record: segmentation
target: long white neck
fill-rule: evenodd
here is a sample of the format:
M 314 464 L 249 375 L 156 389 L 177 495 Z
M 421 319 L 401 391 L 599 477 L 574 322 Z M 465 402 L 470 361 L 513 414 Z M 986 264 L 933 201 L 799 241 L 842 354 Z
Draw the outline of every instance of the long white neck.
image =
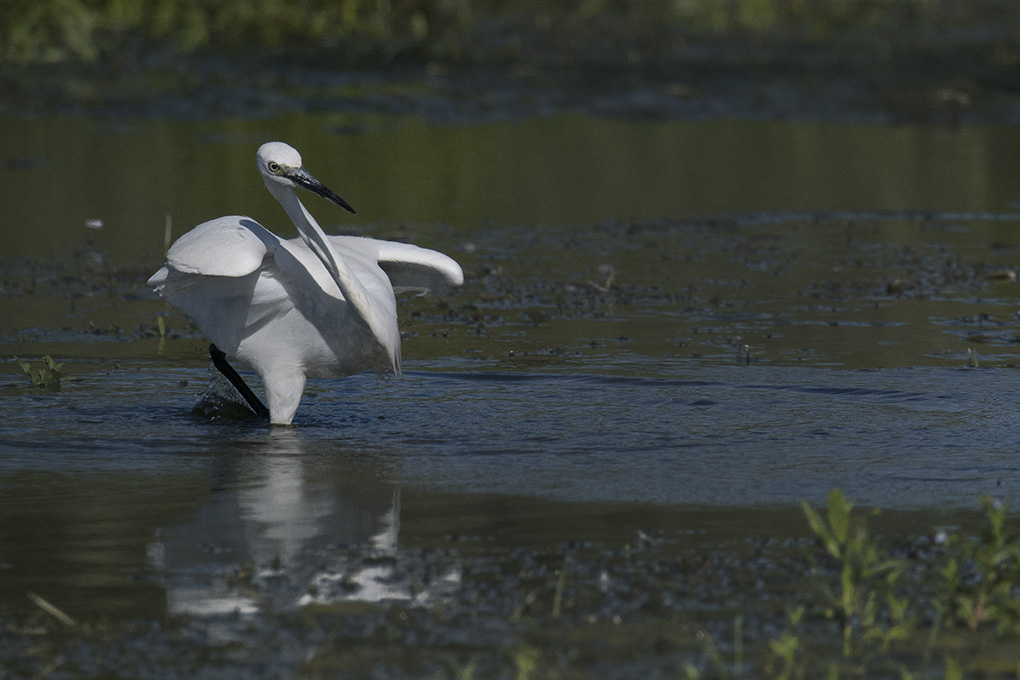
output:
M 345 260 L 336 253 L 322 229 L 300 201 L 293 188 L 273 182 L 267 182 L 267 187 L 272 194 L 281 204 L 296 227 L 303 240 L 319 259 L 353 309 L 380 341 L 385 337 L 378 323 L 366 291 Z

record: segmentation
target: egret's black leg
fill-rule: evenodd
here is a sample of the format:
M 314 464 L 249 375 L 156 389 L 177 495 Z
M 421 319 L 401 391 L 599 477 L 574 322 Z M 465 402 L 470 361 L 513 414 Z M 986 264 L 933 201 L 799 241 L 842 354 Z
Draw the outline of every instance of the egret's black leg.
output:
M 240 376 L 227 361 L 226 356 L 215 344 L 210 344 L 209 351 L 211 359 L 215 367 L 226 377 L 260 418 L 269 419 L 270 414 L 267 408 L 247 385 Z

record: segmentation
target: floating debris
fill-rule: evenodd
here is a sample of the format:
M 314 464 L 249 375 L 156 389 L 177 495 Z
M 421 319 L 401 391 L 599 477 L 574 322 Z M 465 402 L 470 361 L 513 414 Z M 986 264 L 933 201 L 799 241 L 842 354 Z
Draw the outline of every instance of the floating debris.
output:
M 1012 283 L 1017 281 L 1017 274 L 1015 270 L 1005 269 L 998 270 L 988 273 L 985 278 L 990 281 L 1003 282 L 1007 282 Z

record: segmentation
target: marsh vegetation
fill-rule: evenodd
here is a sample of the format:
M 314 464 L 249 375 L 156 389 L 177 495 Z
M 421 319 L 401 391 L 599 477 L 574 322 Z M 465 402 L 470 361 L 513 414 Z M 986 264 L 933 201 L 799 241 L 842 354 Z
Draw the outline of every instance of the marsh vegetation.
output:
M 194 0 L 185 3 L 168 0 L 10 0 L 0 14 L 0 58 L 21 63 L 73 60 L 125 62 L 142 50 L 157 48 L 179 52 L 258 52 L 267 50 L 345 61 L 388 61 L 401 56 L 470 61 L 496 46 L 502 58 L 520 57 L 539 43 L 589 51 L 599 43 L 595 36 L 614 38 L 601 49 L 625 47 L 630 59 L 662 57 L 686 38 L 734 38 L 764 45 L 778 39 L 819 45 L 853 36 L 858 42 L 891 48 L 908 36 L 923 40 L 962 25 L 982 27 L 982 38 L 1001 60 L 1011 60 L 1008 38 L 1019 22 L 1003 0 L 979 0 L 963 3 L 940 0 L 854 0 L 849 2 L 774 0 L 649 1 L 587 0 L 553 3 L 530 0 L 311 0 L 300 3 L 272 0 L 253 3 L 240 0 Z

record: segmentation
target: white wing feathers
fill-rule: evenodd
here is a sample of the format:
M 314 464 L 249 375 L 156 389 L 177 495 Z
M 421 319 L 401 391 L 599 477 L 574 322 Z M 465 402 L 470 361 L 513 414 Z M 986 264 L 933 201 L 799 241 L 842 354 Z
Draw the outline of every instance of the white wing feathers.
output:
M 460 266 L 452 259 L 439 252 L 409 244 L 357 236 L 328 236 L 332 248 L 342 257 L 353 258 L 354 254 L 366 261 L 376 262 L 389 279 L 394 293 L 413 292 L 421 293 L 432 292 L 441 293 L 463 283 L 463 273 Z
M 439 252 L 404 243 L 381 241 L 378 257 L 379 265 L 388 276 L 396 293 L 407 292 L 434 292 L 443 293 L 449 288 L 463 284 L 464 279 L 461 267 L 451 258 Z
M 249 217 L 229 216 L 202 223 L 179 238 L 168 251 L 166 265 L 149 280 L 149 285 L 161 285 L 166 280 L 169 268 L 181 273 L 205 276 L 244 277 L 260 269 L 267 254 L 275 256 L 281 240 Z M 394 292 L 441 292 L 463 283 L 463 270 L 453 259 L 439 252 L 409 244 L 354 236 L 328 236 L 333 249 L 342 257 L 376 262 L 390 280 Z M 308 249 L 299 238 L 286 242 L 293 248 Z
M 255 271 L 261 266 L 266 253 L 274 250 L 279 239 L 252 219 L 241 216 L 229 216 L 202 223 L 179 238 L 167 252 L 167 265 L 183 273 L 217 276 L 242 277 Z

